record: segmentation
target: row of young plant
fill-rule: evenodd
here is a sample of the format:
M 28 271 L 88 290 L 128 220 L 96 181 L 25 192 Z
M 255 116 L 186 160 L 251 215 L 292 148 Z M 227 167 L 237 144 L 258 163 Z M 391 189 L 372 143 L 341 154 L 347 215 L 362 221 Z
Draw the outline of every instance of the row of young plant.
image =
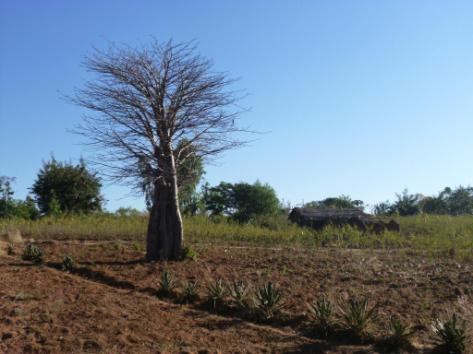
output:
M 277 285 L 269 282 L 253 290 L 247 283 L 240 281 L 229 284 L 222 279 L 218 279 L 205 284 L 207 289 L 205 302 L 214 312 L 221 313 L 232 307 L 236 309 L 242 317 L 257 321 L 266 321 L 275 320 L 282 315 L 281 310 L 285 307 L 282 291 Z M 372 320 L 376 314 L 376 305 L 371 306 L 366 298 L 360 299 L 353 297 L 340 304 L 335 304 L 323 295 L 307 305 L 307 318 L 311 326 L 312 332 L 321 337 L 327 339 L 332 338 L 338 334 L 342 334 L 359 343 L 370 341 L 373 337 L 370 331 Z M 432 325 L 432 330 L 437 340 L 439 349 L 442 353 L 461 354 L 466 353 L 469 342 L 467 334 L 467 321 L 454 312 L 449 318 L 436 318 Z M 182 283 L 178 292 L 179 284 L 168 270 L 164 270 L 158 284 L 157 296 L 161 298 L 174 299 L 187 304 L 195 304 L 199 299 L 199 282 L 192 280 Z M 412 348 L 411 337 L 420 328 L 408 326 L 398 316 L 391 316 L 387 326 L 388 332 L 387 336 L 378 342 L 392 349 Z M 22 258 L 35 264 L 41 264 L 43 260 L 43 253 L 39 245 L 29 244 L 24 248 Z M 74 271 L 75 263 L 71 256 L 65 255 L 62 262 L 62 269 L 66 271 Z M 8 254 L 14 254 L 14 247 L 9 244 L 8 249 Z
M 359 299 L 353 297 L 336 307 L 326 296 L 323 295 L 308 304 L 307 318 L 311 324 L 311 330 L 321 337 L 327 339 L 341 333 L 348 335 L 354 341 L 362 343 L 372 339 L 372 335 L 369 331 L 372 319 L 376 313 L 376 305 L 370 306 L 367 298 Z M 214 311 L 220 311 L 230 305 L 236 306 L 242 315 L 257 320 L 268 321 L 279 315 L 284 306 L 284 300 L 280 288 L 269 282 L 256 289 L 252 292 L 249 286 L 243 281 L 238 281 L 228 285 L 222 278 L 207 283 L 207 301 Z M 467 321 L 462 319 L 454 312 L 450 318 L 443 319 L 437 318 L 432 325 L 432 329 L 437 339 L 439 347 L 447 353 L 458 354 L 466 353 L 468 341 L 467 334 Z M 397 315 L 389 318 L 387 337 L 379 342 L 390 349 L 412 348 L 410 338 L 420 328 L 407 325 Z M 164 271 L 159 282 L 158 296 L 166 298 L 177 298 L 186 303 L 194 303 L 198 298 L 198 282 L 192 280 L 184 283 L 180 294 L 176 293 L 177 283 L 168 271 Z M 229 296 L 232 303 L 224 303 Z

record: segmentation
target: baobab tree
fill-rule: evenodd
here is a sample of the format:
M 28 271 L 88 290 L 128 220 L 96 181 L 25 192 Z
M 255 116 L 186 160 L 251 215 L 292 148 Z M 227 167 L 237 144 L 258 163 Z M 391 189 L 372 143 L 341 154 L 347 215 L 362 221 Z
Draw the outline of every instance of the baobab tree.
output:
M 244 144 L 239 133 L 247 131 L 237 127 L 235 123 L 241 112 L 236 103 L 241 98 L 231 88 L 233 81 L 227 74 L 214 71 L 212 62 L 198 54 L 194 43 L 162 43 L 155 40 L 148 46 L 136 48 L 112 45 L 107 51 L 96 50 L 84 60 L 85 67 L 96 77 L 83 85 L 70 99 L 76 104 L 89 110 L 93 113 L 84 117 L 76 132 L 84 136 L 89 144 L 98 148 L 95 161 L 104 168 L 104 174 L 112 179 L 120 181 L 131 181 L 138 188 L 153 192 L 147 234 L 147 260 L 177 259 L 181 256 L 183 243 L 183 225 L 179 205 L 179 180 L 184 181 L 188 176 L 178 176 L 178 173 L 193 173 L 187 168 L 181 168 L 190 159 L 206 159 Z

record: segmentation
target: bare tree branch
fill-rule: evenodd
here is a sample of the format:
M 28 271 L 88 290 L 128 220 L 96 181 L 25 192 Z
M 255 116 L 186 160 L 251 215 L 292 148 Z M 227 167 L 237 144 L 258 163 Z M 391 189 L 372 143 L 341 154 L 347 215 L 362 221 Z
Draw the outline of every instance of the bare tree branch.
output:
M 242 110 L 237 104 L 240 97 L 229 88 L 235 82 L 224 73 L 214 72 L 212 62 L 195 54 L 196 48 L 193 42 L 176 44 L 171 41 L 164 43 L 154 41 L 148 48 L 137 48 L 112 46 L 106 51 L 97 50 L 83 61 L 87 70 L 97 75 L 97 80 L 88 82 L 71 97 L 70 101 L 95 113 L 84 118 L 83 123 L 73 131 L 86 137 L 88 143 L 100 149 L 95 162 L 106 170 L 105 175 L 118 181 L 133 180 L 138 188 L 143 178 L 154 180 L 172 172 L 166 165 L 170 152 L 174 156 L 176 169 L 186 160 L 180 158 L 191 147 L 194 154 L 200 157 L 212 156 L 245 144 L 236 135 L 250 130 L 237 127 L 236 123 Z

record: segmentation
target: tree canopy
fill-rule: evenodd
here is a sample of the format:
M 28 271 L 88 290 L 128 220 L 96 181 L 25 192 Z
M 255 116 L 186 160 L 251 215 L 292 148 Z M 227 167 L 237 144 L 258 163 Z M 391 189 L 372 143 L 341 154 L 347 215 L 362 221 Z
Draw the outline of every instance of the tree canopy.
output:
M 28 195 L 24 201 L 13 198 L 14 193 L 12 188 L 12 184 L 15 179 L 11 177 L 0 176 L 0 218 L 6 218 L 17 217 L 27 219 L 36 219 L 39 213 L 37 209 L 33 199 Z
M 321 209 L 328 208 L 334 208 L 338 209 L 349 208 L 357 208 L 362 210 L 364 209 L 364 205 L 363 201 L 359 200 L 353 200 L 348 196 L 342 195 L 338 197 L 330 197 L 319 201 L 315 201 L 309 202 L 304 204 L 304 207 Z
M 422 213 L 430 214 L 467 215 L 473 215 L 473 187 L 466 187 L 460 186 L 455 189 L 447 187 L 436 195 L 432 196 L 424 196 L 420 194 L 410 194 L 406 189 L 402 193 L 397 195 L 397 200 L 393 203 L 385 202 L 374 205 L 373 213 L 380 215 L 391 215 L 396 214 L 402 216 L 410 216 Z
M 44 162 L 33 185 L 32 190 L 41 213 L 46 214 L 69 213 L 87 213 L 101 211 L 103 199 L 100 194 L 101 184 L 100 179 L 96 174 L 89 171 L 83 159 L 76 165 L 64 162 L 58 162 L 53 158 L 49 161 Z
M 252 184 L 242 182 L 234 184 L 223 182 L 214 187 L 207 187 L 204 191 L 204 201 L 207 209 L 211 215 L 227 215 L 240 222 L 247 222 L 258 216 L 276 214 L 280 208 L 280 204 L 275 191 L 272 187 L 267 184 L 263 184 L 258 181 Z

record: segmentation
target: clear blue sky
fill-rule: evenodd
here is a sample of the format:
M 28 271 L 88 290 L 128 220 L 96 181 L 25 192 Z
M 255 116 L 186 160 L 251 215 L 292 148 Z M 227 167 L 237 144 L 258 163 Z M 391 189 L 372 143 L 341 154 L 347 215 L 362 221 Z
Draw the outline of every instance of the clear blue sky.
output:
M 80 61 L 95 46 L 101 48 L 111 41 L 132 44 L 146 43 L 152 36 L 164 40 L 172 38 L 178 41 L 199 40 L 201 53 L 213 59 L 217 68 L 241 78 L 237 86 L 250 94 L 242 104 L 252 109 L 242 120 L 257 130 L 270 132 L 248 147 L 225 154 L 216 166 L 208 166 L 206 178 L 210 183 L 260 180 L 273 186 L 281 198 L 294 204 L 343 194 L 372 203 L 394 198 L 394 194 L 407 187 L 411 191 L 431 195 L 444 187 L 473 184 L 473 1 L 378 1 L 328 1 L 257 1 L 39 1 L 9 0 L 0 2 L 0 175 L 16 176 L 16 197 L 23 198 L 32 184 L 43 160 L 54 154 L 57 159 L 76 161 L 82 156 L 87 158 L 88 153 L 80 144 L 80 138 L 67 132 L 81 117 L 84 111 L 63 101 L 60 93 L 70 93 L 88 77 Z M 121 206 L 144 207 L 143 198 L 130 196 L 128 188 L 106 185 L 104 192 L 111 210 Z

